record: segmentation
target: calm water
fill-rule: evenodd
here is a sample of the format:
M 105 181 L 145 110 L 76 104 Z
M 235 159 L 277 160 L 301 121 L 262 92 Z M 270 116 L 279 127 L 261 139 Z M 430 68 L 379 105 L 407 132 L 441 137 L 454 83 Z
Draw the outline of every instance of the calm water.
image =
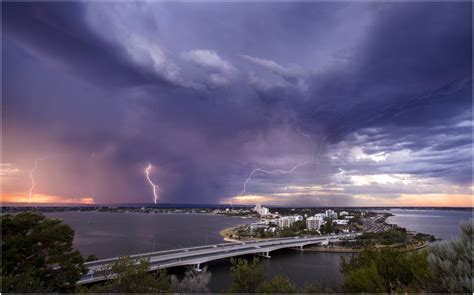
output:
M 203 245 L 208 244 L 224 243 L 219 234 L 220 230 L 246 223 L 250 223 L 254 220 L 240 218 L 199 214 L 154 214 L 132 213 L 84 212 L 55 212 L 45 214 L 62 219 L 75 230 L 74 246 L 85 256 L 92 254 L 96 255 L 99 259 L 156 251 Z
M 122 213 L 78 212 L 47 213 L 47 215 L 61 218 L 76 231 L 74 245 L 85 255 L 94 254 L 99 258 L 104 258 L 160 250 L 203 245 L 223 242 L 219 234 L 221 229 L 251 222 L 253 220 L 220 216 L 193 214 L 156 214 Z M 270 253 L 273 258 L 264 260 L 269 276 L 280 273 L 286 275 L 298 285 L 302 286 L 309 282 L 315 282 L 329 286 L 336 285 L 342 281 L 342 276 L 339 271 L 340 256 L 345 254 L 307 252 L 303 253 L 290 250 L 283 250 Z M 432 234 L 438 237 L 445 239 L 455 236 L 459 231 L 459 221 L 469 219 L 472 212 L 462 211 L 422 210 L 390 210 L 395 216 L 389 218 L 389 222 L 398 224 L 411 230 Z M 227 289 L 230 283 L 229 260 L 222 260 L 208 263 L 212 276 L 210 287 L 212 291 L 217 292 Z
M 435 237 L 443 239 L 451 239 L 457 236 L 460 232 L 460 227 L 459 225 L 461 221 L 466 221 L 470 218 L 472 218 L 472 211 L 446 210 L 414 210 L 394 209 L 389 211 L 391 213 L 395 215 L 387 219 L 388 223 L 396 224 L 409 230 L 424 233 L 433 234 Z

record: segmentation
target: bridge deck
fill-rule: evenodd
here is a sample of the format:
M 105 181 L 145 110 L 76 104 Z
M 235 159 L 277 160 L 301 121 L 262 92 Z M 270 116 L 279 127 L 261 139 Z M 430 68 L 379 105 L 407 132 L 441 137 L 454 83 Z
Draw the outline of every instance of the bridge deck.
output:
M 340 239 L 354 237 L 354 234 L 342 234 L 342 235 L 307 237 L 298 237 L 271 239 L 244 242 L 240 243 L 227 243 L 194 247 L 172 250 L 160 251 L 129 256 L 134 259 L 148 259 L 150 263 L 150 270 L 179 266 L 195 265 L 198 270 L 199 265 L 203 263 L 215 260 L 243 255 L 254 254 L 258 254 L 269 256 L 270 252 L 278 249 L 303 247 L 307 245 L 320 243 L 324 241 L 336 241 Z M 84 263 L 89 270 L 78 282 L 78 284 L 85 284 L 105 280 L 109 278 L 104 273 L 109 267 L 120 258 L 111 258 Z

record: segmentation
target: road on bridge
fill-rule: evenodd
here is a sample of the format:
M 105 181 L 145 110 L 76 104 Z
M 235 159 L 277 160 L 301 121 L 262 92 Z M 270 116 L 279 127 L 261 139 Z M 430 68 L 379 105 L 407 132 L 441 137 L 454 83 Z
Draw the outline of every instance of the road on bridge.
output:
M 202 263 L 225 258 L 252 254 L 266 257 L 270 257 L 269 253 L 275 250 L 289 248 L 302 249 L 305 245 L 317 244 L 326 241 L 336 241 L 343 239 L 353 238 L 358 234 L 342 234 L 340 235 L 310 237 L 297 237 L 270 239 L 250 241 L 239 243 L 227 243 L 163 251 L 135 255 L 129 256 L 133 259 L 147 259 L 150 263 L 150 271 L 158 269 L 179 266 L 192 266 L 199 271 Z M 83 276 L 76 284 L 85 284 L 109 279 L 114 276 L 107 273 L 111 265 L 120 258 L 115 258 L 99 260 L 85 263 L 85 265 L 88 269 L 88 273 Z

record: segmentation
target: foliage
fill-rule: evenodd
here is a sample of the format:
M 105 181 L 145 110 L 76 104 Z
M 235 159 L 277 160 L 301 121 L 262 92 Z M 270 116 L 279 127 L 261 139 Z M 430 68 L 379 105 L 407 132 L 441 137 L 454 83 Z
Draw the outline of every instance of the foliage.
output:
M 110 278 L 102 285 L 93 286 L 90 291 L 95 292 L 118 293 L 128 293 L 169 292 L 171 291 L 169 278 L 164 269 L 153 273 L 149 273 L 149 264 L 148 260 L 134 260 L 129 257 L 122 257 L 110 267 L 103 270 Z
M 405 228 L 394 228 L 387 231 L 375 233 L 376 232 L 367 232 L 356 238 L 356 245 L 371 246 L 378 244 L 386 245 L 403 244 L 407 244 L 409 241 L 408 235 Z
M 293 293 L 297 292 L 297 288 L 296 287 L 287 276 L 281 275 L 277 275 L 272 278 L 272 279 L 268 281 L 268 280 L 264 281 L 261 286 L 257 289 L 257 293 Z
M 390 248 L 384 248 L 380 250 L 374 250 L 366 249 L 358 255 L 352 256 L 348 262 L 345 257 L 341 257 L 341 271 L 344 275 L 343 289 L 348 292 L 413 292 L 426 290 L 430 277 L 430 273 L 427 260 L 427 252 L 425 251 L 410 253 L 398 251 Z
M 192 269 L 188 269 L 185 274 L 184 278 L 180 282 L 177 277 L 173 275 L 171 278 L 171 282 L 172 288 L 174 292 L 183 293 L 208 293 L 209 291 L 208 285 L 210 281 L 211 277 L 211 273 L 207 271 L 207 267 L 203 267 L 202 271 L 198 272 Z
M 303 231 L 306 227 L 306 225 L 304 221 L 295 221 L 291 226 L 290 228 L 294 231 Z
M 334 232 L 334 228 L 333 221 L 330 219 L 328 219 L 325 224 L 321 226 L 320 230 L 321 234 L 330 234 Z
M 330 288 L 323 286 L 320 285 L 313 282 L 308 284 L 307 284 L 298 292 L 303 293 L 334 293 L 334 290 Z
M 363 225 L 363 220 L 361 216 L 359 215 L 358 215 L 354 216 L 354 217 L 350 219 L 348 223 L 351 224 Z
M 75 284 L 86 270 L 83 264 L 83 258 L 79 252 L 73 250 L 74 231 L 60 220 L 47 218 L 40 213 L 24 212 L 13 215 L 9 214 L 2 216 L 1 220 L 2 234 L 1 250 L 2 260 L 2 292 L 68 292 L 74 290 Z
M 461 225 L 461 233 L 459 237 L 452 241 L 437 243 L 430 246 L 428 259 L 431 270 L 435 279 L 431 287 L 433 292 L 466 293 L 474 293 L 473 268 L 473 261 L 474 252 L 472 243 L 473 237 L 473 229 L 474 223 L 472 219 L 470 221 Z
M 232 283 L 229 291 L 232 293 L 254 293 L 261 285 L 265 279 L 265 269 L 263 264 L 259 263 L 258 258 L 254 257 L 251 263 L 250 261 L 243 259 L 231 259 L 231 271 Z

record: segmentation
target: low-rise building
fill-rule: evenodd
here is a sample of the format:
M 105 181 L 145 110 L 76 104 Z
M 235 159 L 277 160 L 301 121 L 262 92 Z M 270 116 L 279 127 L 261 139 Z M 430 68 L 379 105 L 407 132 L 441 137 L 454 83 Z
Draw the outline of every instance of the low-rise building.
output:
M 337 225 L 346 225 L 348 224 L 348 220 L 346 219 L 337 219 L 332 221 Z
M 349 214 L 347 211 L 342 211 L 340 212 L 339 213 L 339 217 L 341 217 L 345 216 Z
M 295 214 L 295 215 L 292 216 L 295 218 L 295 221 L 303 221 L 304 217 L 303 219 L 303 216 Z

